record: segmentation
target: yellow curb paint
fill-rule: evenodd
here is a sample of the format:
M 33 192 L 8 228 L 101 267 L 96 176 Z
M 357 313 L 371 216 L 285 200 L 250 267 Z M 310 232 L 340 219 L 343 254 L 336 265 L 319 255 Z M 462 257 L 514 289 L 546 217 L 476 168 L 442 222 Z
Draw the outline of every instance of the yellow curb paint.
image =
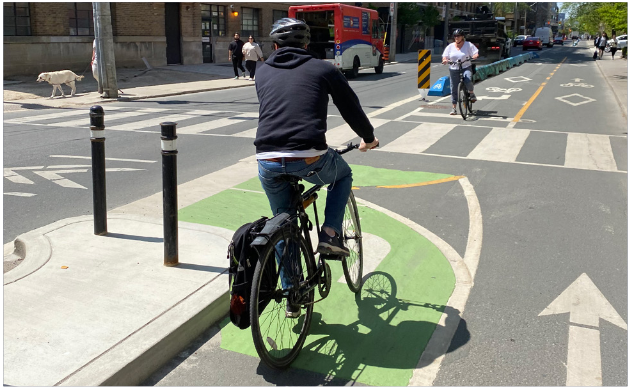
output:
M 455 181 L 465 177 L 466 176 L 456 176 L 452 177 L 436 180 L 418 183 L 412 184 L 399 185 L 385 186 L 377 186 L 377 188 L 388 188 L 392 189 L 393 188 L 398 189 L 403 188 L 407 188 L 423 186 L 435 184 L 445 183 L 446 182 Z
M 537 90 L 518 113 L 515 116 L 512 121 L 514 123 L 518 122 L 533 102 L 538 96 L 544 87 L 547 83 L 545 82 L 541 84 L 541 85 Z M 559 63 L 558 67 L 562 65 L 562 63 L 568 58 L 566 57 Z M 548 80 L 552 77 L 547 77 L 547 81 Z
M 353 185 L 352 190 L 358 190 L 361 188 L 359 187 L 354 187 Z

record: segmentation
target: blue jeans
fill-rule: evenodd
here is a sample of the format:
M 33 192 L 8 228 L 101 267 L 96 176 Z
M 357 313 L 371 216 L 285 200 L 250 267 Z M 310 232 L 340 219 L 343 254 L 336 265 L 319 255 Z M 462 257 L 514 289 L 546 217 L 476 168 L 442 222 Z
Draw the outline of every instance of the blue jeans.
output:
M 352 185 L 352 173 L 350 167 L 340 155 L 331 148 L 315 162 L 309 165 L 302 160 L 277 162 L 262 160 L 258 160 L 259 178 L 270 203 L 271 209 L 274 215 L 284 212 L 292 214 L 297 212 L 291 201 L 294 195 L 291 185 L 286 181 L 279 179 L 280 175 L 288 174 L 301 177 L 308 182 L 314 184 L 329 184 L 328 193 L 324 214 L 325 218 L 322 227 L 329 227 L 341 235 L 344 213 Z M 299 251 L 297 247 L 293 247 L 288 251 L 295 255 L 290 256 L 299 264 L 286 264 L 281 268 L 280 273 L 283 288 L 288 288 L 293 285 L 290 280 L 294 274 L 294 270 L 301 273 Z M 282 253 L 284 249 L 284 240 L 276 245 L 276 253 Z M 278 254 L 275 258 L 280 261 Z M 307 177 L 310 172 L 315 173 Z
M 451 99 L 452 104 L 457 104 L 458 100 L 458 88 L 460 81 L 460 71 L 458 68 L 457 70 L 449 69 L 450 73 Z M 474 89 L 472 78 L 472 67 L 464 68 L 462 70 L 464 74 L 464 83 L 468 91 L 473 91 Z

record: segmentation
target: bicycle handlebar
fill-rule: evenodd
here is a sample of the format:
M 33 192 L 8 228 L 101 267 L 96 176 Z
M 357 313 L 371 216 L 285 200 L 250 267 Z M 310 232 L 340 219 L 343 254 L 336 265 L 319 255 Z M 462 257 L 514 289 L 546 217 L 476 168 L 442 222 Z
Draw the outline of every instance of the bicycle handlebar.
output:
M 340 155 L 342 155 L 354 149 L 358 149 L 360 145 L 361 144 L 354 144 L 351 142 L 347 144 L 345 148 L 340 150 L 336 149 L 335 151 Z M 381 144 L 380 143 L 378 144 L 371 149 L 373 149 L 379 146 Z

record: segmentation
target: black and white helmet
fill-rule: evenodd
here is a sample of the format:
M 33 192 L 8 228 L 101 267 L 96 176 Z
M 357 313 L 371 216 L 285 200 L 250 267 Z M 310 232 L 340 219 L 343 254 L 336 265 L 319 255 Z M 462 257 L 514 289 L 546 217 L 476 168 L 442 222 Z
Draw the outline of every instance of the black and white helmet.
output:
M 302 48 L 310 43 L 310 27 L 303 21 L 291 18 L 283 18 L 273 23 L 269 37 L 280 47 L 289 46 Z
M 464 30 L 462 29 L 455 29 L 453 32 L 453 36 L 460 35 L 464 36 L 465 38 Z

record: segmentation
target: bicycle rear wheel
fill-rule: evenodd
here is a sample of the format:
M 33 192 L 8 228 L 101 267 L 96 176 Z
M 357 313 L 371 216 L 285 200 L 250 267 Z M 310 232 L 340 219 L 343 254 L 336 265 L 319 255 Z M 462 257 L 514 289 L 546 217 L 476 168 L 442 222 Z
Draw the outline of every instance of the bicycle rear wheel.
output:
M 302 303 L 308 303 L 300 306 L 305 308 L 305 313 L 296 318 L 286 318 L 285 313 L 289 299 L 294 303 L 299 297 L 299 290 L 300 283 L 314 277 L 315 271 L 315 262 L 312 251 L 308 249 L 306 241 L 301 235 L 294 237 L 290 235 L 283 229 L 274 234 L 261 252 L 260 258 L 255 270 L 251 296 L 250 317 L 253 340 L 257 352 L 264 363 L 273 368 L 280 369 L 287 368 L 297 357 L 302 348 L 309 329 L 312 318 L 314 295 L 314 289 L 309 292 Z M 283 289 L 282 280 L 284 276 L 287 285 Z
M 460 113 L 463 119 L 466 120 L 468 114 L 469 106 L 469 101 L 468 92 L 463 81 L 460 81 L 458 88 L 458 106 L 459 104 Z
M 342 260 L 342 265 L 345 278 L 348 286 L 352 292 L 356 293 L 361 290 L 363 271 L 363 256 L 362 235 L 358 211 L 353 193 L 351 192 L 346 206 L 342 230 L 344 245 L 350 250 L 350 255 L 346 257 Z

